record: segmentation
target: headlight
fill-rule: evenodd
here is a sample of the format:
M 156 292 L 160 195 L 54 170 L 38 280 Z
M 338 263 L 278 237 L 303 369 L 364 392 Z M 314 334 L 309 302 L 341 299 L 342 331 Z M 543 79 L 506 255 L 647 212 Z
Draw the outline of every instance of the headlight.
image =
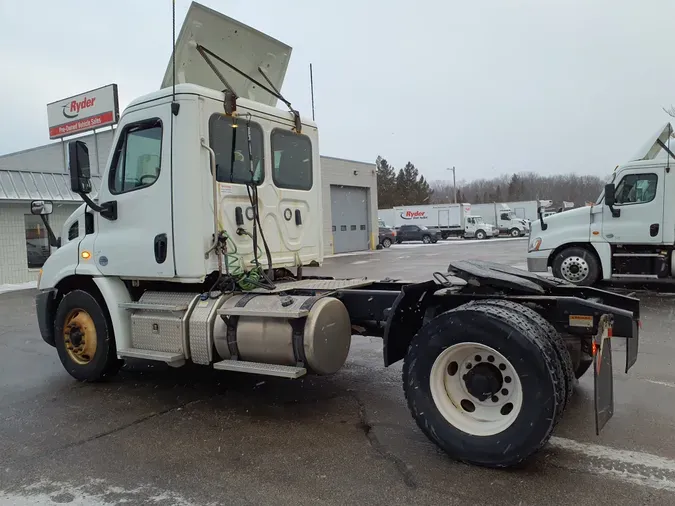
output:
M 542 241 L 543 240 L 539 237 L 538 237 L 533 240 L 530 243 L 529 247 L 529 251 L 538 251 L 540 248 Z

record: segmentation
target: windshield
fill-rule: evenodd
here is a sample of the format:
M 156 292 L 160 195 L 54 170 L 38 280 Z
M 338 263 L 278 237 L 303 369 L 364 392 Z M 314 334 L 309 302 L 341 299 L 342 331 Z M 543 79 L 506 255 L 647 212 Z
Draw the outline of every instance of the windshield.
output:
M 611 175 L 606 178 L 606 184 L 614 183 L 614 182 L 616 178 L 616 168 L 615 170 Z M 595 204 L 599 204 L 603 202 L 604 196 L 604 188 L 603 188 L 600 193 L 595 202 Z
M 428 227 L 424 226 L 423 226 L 418 227 L 422 230 L 428 230 Z
M 476 217 L 475 218 L 475 223 L 484 223 L 484 221 L 482 217 L 478 216 Z

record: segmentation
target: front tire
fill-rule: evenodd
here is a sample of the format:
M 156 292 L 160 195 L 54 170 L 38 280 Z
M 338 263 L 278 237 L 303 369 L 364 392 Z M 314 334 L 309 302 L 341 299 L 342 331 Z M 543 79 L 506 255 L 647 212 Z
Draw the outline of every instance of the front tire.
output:
M 599 262 L 595 254 L 584 248 L 580 247 L 570 247 L 557 254 L 553 261 L 552 270 L 555 277 L 563 279 L 570 283 L 581 286 L 591 286 L 597 282 L 600 276 L 600 267 Z
M 512 237 L 517 238 L 515 237 L 520 237 L 521 233 L 520 232 L 517 228 L 514 228 L 510 230 L 510 233 L 511 237 Z
M 548 440 L 565 404 L 565 381 L 553 343 L 538 332 L 536 327 L 512 310 L 478 303 L 469 303 L 440 315 L 424 326 L 414 338 L 404 359 L 403 384 L 410 411 L 423 432 L 442 449 L 457 460 L 488 467 L 507 467 L 519 463 L 541 448 Z
M 389 238 L 384 238 L 386 239 L 383 239 L 382 243 L 381 243 L 384 248 L 388 248 L 391 246 L 392 242 Z
M 60 302 L 55 315 L 55 345 L 60 359 L 64 367 L 69 374 L 80 381 L 99 381 L 117 373 L 122 363 L 117 357 L 111 322 L 106 311 L 95 297 L 89 293 L 81 290 L 75 290 L 66 294 Z
M 487 239 L 486 238 L 487 236 L 485 231 L 481 230 L 478 230 L 475 234 L 476 239 L 481 240 Z
M 424 244 L 430 244 L 432 241 L 430 236 L 426 235 L 424 236 L 423 236 L 422 240 Z

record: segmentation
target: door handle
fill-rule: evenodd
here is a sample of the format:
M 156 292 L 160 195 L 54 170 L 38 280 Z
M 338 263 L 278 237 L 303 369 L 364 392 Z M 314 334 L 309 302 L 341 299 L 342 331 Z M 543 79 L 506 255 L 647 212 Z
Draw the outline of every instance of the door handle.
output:
M 650 236 L 653 237 L 657 236 L 659 231 L 660 225 L 657 223 L 653 224 L 651 224 L 649 228 L 650 232 Z
M 156 262 L 159 264 L 161 264 L 166 260 L 168 247 L 168 240 L 166 234 L 160 234 L 155 237 L 154 242 L 154 251 Z

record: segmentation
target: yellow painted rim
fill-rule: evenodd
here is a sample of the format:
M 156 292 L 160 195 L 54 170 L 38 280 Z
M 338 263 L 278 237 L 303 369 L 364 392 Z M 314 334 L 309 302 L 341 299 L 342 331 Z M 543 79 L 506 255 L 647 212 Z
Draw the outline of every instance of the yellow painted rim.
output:
M 63 338 L 66 350 L 71 360 L 80 365 L 85 365 L 92 361 L 96 352 L 97 344 L 97 337 L 95 325 L 91 316 L 85 311 L 81 309 L 73 309 L 68 314 L 66 318 L 63 333 Z

